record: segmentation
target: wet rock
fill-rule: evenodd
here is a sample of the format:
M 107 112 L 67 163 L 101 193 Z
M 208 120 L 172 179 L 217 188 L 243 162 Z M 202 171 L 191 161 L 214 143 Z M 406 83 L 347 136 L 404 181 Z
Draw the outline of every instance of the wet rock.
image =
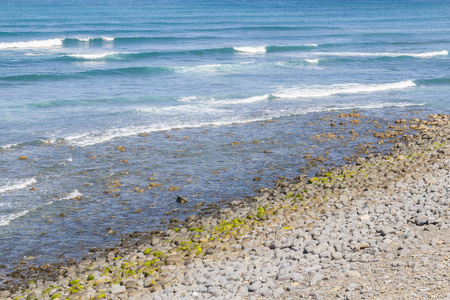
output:
M 189 202 L 188 199 L 182 196 L 178 196 L 176 200 L 178 203 L 183 204 Z

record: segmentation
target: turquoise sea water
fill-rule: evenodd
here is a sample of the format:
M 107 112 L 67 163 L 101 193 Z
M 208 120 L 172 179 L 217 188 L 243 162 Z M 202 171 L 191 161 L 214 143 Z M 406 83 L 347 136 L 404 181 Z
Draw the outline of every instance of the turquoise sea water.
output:
M 122 233 L 151 229 L 162 225 L 160 217 L 169 210 L 178 209 L 180 218 L 190 213 L 173 201 L 179 193 L 191 198 L 190 205 L 253 194 L 253 188 L 270 185 L 277 175 L 294 176 L 302 162 L 298 157 L 308 149 L 306 122 L 315 120 L 332 111 L 360 110 L 367 115 L 398 115 L 419 109 L 432 112 L 450 112 L 450 1 L 98 1 L 5 1 L 0 1 L 0 258 L 7 271 L 13 262 L 26 257 L 34 263 L 58 260 L 62 252 L 67 257 L 80 257 L 91 247 L 116 243 L 118 237 L 107 235 L 106 227 Z M 150 182 L 161 183 L 161 187 L 146 189 Z M 261 184 L 251 180 L 256 176 L 262 176 Z M 180 187 L 178 192 L 167 191 L 172 186 Z M 17 160 L 20 155 L 28 156 L 28 160 Z M 125 153 L 116 149 L 126 145 Z M 238 141 L 241 147 L 229 146 Z

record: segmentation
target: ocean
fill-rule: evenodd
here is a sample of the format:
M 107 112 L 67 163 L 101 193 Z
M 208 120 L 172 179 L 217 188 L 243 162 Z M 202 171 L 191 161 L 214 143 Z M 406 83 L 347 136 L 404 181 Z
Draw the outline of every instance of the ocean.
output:
M 171 217 L 181 219 L 193 213 L 196 205 L 216 203 L 254 194 L 255 189 L 272 186 L 278 176 L 294 177 L 305 162 L 303 155 L 322 151 L 310 137 L 326 128 L 307 126 L 329 114 L 357 110 L 367 116 L 391 119 L 417 112 L 450 113 L 450 1 L 436 1 L 246 1 L 178 0 L 150 1 L 2 0 L 0 7 L 0 274 L 7 272 L 22 259 L 29 265 L 83 257 L 90 248 L 111 246 L 118 242 L 121 234 L 164 228 Z M 174 201 L 179 194 L 188 197 L 189 203 L 183 206 Z M 108 234 L 111 228 L 119 234 Z

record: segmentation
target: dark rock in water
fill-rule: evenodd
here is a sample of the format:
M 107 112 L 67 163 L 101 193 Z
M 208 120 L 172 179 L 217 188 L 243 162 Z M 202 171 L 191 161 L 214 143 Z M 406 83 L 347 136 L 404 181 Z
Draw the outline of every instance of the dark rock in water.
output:
M 170 223 L 178 223 L 179 222 L 178 218 L 175 217 L 170 219 Z
M 252 180 L 255 181 L 261 181 L 261 177 L 257 176 L 259 177 L 256 177 Z
M 64 213 L 62 213 L 58 216 L 61 217 L 66 217 L 66 214 Z
M 188 202 L 187 198 L 180 196 L 178 196 L 176 200 L 177 202 L 183 204 Z

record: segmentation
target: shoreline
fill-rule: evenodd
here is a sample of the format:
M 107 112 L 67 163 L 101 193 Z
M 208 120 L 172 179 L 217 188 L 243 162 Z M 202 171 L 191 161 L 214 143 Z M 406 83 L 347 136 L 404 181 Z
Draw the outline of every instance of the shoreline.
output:
M 271 189 L 262 189 L 261 195 L 231 202 L 231 206 L 207 217 L 187 216 L 184 227 L 176 227 L 151 233 L 137 233 L 130 235 L 130 239 L 122 241 L 122 249 L 107 249 L 99 253 L 93 258 L 87 258 L 71 265 L 55 268 L 50 265 L 41 266 L 34 275 L 42 281 L 23 279 L 20 285 L 6 283 L 0 296 L 13 299 L 21 295 L 39 299 L 92 299 L 96 298 L 119 299 L 163 298 L 169 296 L 181 298 L 228 297 L 226 283 L 233 282 L 237 298 L 267 297 L 282 298 L 300 289 L 304 283 L 310 288 L 328 277 L 320 272 L 325 264 L 332 269 L 334 261 L 339 265 L 360 262 L 351 255 L 358 252 L 368 260 L 385 252 L 374 249 L 377 241 L 345 244 L 340 246 L 350 248 L 352 253 L 328 249 L 330 245 L 321 248 L 321 236 L 327 236 L 317 222 L 325 216 L 329 219 L 343 211 L 351 211 L 353 206 L 370 207 L 367 198 L 374 197 L 378 199 L 395 196 L 407 188 L 395 185 L 402 180 L 418 180 L 426 174 L 431 174 L 440 170 L 448 172 L 450 168 L 450 149 L 448 145 L 450 134 L 448 115 L 432 115 L 427 121 L 413 120 L 414 121 L 398 120 L 399 125 L 407 125 L 418 132 L 414 135 L 404 135 L 388 132 L 378 133 L 381 138 L 393 138 L 398 140 L 388 155 L 380 154 L 357 158 L 354 164 L 328 170 L 314 177 L 298 176 L 294 179 L 278 181 L 277 186 Z M 274 277 L 271 273 L 264 282 L 247 273 L 251 270 L 229 270 L 226 263 L 237 266 L 252 263 L 255 270 L 269 264 L 273 256 L 279 265 L 286 261 L 295 262 L 285 268 L 292 268 L 291 272 L 280 273 L 280 267 Z M 176 285 L 190 282 L 185 274 L 193 275 L 194 270 L 211 268 L 220 263 L 225 267 L 209 278 L 234 277 L 221 285 L 206 286 L 208 279 L 191 282 L 184 290 Z M 433 226 L 448 231 L 449 215 L 443 214 L 444 218 L 415 218 L 414 222 L 407 220 L 405 225 L 412 223 L 416 226 Z M 397 232 L 395 227 L 375 229 L 375 225 L 364 233 L 370 235 L 372 229 L 377 237 L 389 236 Z M 370 213 L 356 215 L 360 224 L 370 221 Z M 345 278 L 361 278 L 361 271 L 352 272 L 350 267 Z M 301 265 L 315 264 L 306 273 L 298 271 L 305 268 Z M 206 287 L 206 290 L 190 291 L 191 286 Z M 17 271 L 17 277 L 26 277 L 24 271 Z M 244 274 L 236 277 L 237 271 Z M 314 266 L 322 266 L 315 271 Z M 263 259 L 258 263 L 258 257 Z

